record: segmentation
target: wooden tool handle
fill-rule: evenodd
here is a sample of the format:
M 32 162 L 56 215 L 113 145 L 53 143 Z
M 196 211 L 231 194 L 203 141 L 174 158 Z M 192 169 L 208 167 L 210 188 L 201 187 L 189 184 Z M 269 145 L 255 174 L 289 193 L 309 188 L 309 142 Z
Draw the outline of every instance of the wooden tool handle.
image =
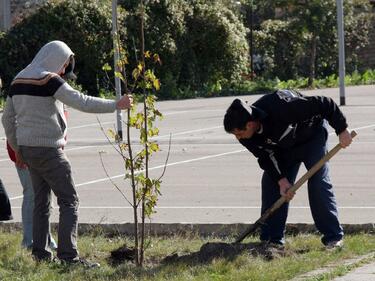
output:
M 328 161 L 342 148 L 340 144 L 338 144 L 333 148 L 324 156 L 299 179 L 290 189 L 291 191 L 295 192 L 310 178 Z M 262 224 L 279 208 L 287 201 L 283 195 L 268 209 L 264 212 L 262 216 L 252 225 L 251 225 L 236 239 L 235 243 L 239 243 L 250 234 L 252 233 Z M 358 134 L 354 131 L 351 131 L 352 139 Z

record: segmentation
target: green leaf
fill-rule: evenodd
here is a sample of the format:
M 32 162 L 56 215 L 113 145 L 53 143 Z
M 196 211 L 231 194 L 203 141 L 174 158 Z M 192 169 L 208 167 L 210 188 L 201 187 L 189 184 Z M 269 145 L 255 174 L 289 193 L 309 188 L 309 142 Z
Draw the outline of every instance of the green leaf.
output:
M 107 63 L 105 63 L 102 68 L 103 71 L 107 71 L 108 72 L 112 70 L 112 67 Z
M 150 150 L 155 151 L 153 152 L 159 151 L 159 145 L 156 143 L 150 143 L 149 148 Z

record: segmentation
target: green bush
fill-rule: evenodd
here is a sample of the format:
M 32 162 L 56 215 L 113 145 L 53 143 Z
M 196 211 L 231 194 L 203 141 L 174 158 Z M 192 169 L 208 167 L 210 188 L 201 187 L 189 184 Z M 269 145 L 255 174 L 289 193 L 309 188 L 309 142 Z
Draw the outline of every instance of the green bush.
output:
M 177 0 L 173 1 L 162 0 L 158 1 L 149 1 L 146 9 L 147 13 L 145 35 L 146 49 L 159 54 L 163 64 L 155 69 L 156 73 L 162 84 L 161 90 L 159 94 L 160 98 L 176 98 L 182 96 L 194 96 L 197 91 L 210 91 L 229 83 L 239 81 L 242 73 L 247 72 L 248 54 L 248 46 L 246 40 L 246 29 L 234 13 L 218 0 L 207 1 L 197 0 Z M 126 41 L 124 41 L 130 55 L 134 57 L 133 38 L 138 47 L 138 29 L 139 21 L 137 17 L 138 10 L 136 1 L 123 1 L 123 6 L 129 13 L 125 24 L 127 31 Z
M 289 0 L 254 0 L 255 14 L 259 20 L 255 25 L 254 38 L 255 52 L 262 61 L 262 70 L 257 72 L 267 79 L 272 79 L 277 76 L 282 80 L 295 79 L 301 77 L 322 78 L 338 72 L 337 6 L 335 0 L 313 0 L 309 1 Z M 362 65 L 358 58 L 358 51 L 369 43 L 369 33 L 371 26 L 371 6 L 367 0 L 349 0 L 344 2 L 344 13 L 346 68 L 349 73 L 357 69 L 362 69 Z M 271 14 L 261 10 L 274 10 L 279 12 Z M 272 7 L 272 9 L 265 9 L 265 7 Z
M 160 55 L 163 64 L 154 70 L 163 84 L 159 96 L 163 98 L 177 98 L 181 96 L 193 96 L 199 91 L 217 91 L 223 86 L 240 80 L 241 74 L 247 71 L 248 53 L 245 28 L 233 12 L 218 0 L 208 2 L 200 0 L 148 1 L 146 8 L 145 37 L 146 49 Z M 15 75 L 30 62 L 40 48 L 46 43 L 52 40 L 61 40 L 67 43 L 76 55 L 76 69 L 78 73 L 78 82 L 90 95 L 97 95 L 102 91 L 113 91 L 102 70 L 102 66 L 107 62 L 112 66 L 111 10 L 109 1 L 92 0 L 88 1 L 82 0 L 69 1 L 51 0 L 36 12 L 13 28 L 0 39 L 0 73 L 6 89 Z M 122 34 L 121 39 L 128 53 L 130 63 L 128 73 L 135 67 L 136 57 L 140 58 L 139 25 L 139 0 L 123 1 L 124 11 L 120 12 L 119 19 L 125 23 L 120 24 Z
M 6 34 L 0 38 L 0 75 L 3 79 L 6 88 L 8 87 L 13 77 L 31 61 L 39 49 L 46 43 L 53 40 L 60 40 L 65 42 L 69 45 L 76 56 L 76 72 L 78 72 L 78 83 L 92 95 L 97 95 L 101 86 L 103 80 L 104 74 L 100 69 L 105 62 L 110 61 L 109 55 L 112 49 L 111 28 L 111 7 L 100 4 L 105 1 L 56 1 L 50 1 L 44 5 L 36 12 L 15 26 Z

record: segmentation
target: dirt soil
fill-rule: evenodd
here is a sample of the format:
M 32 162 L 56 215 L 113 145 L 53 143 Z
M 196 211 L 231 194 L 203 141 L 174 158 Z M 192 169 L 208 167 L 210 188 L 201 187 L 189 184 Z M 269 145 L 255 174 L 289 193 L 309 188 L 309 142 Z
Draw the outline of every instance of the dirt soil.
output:
M 125 245 L 124 245 L 119 248 L 112 251 L 111 250 L 110 262 L 116 264 L 121 263 L 127 261 L 134 261 L 135 253 L 134 248 L 129 248 Z
M 249 243 L 228 243 L 218 242 L 210 243 L 210 242 L 202 245 L 199 251 L 196 252 L 180 254 L 176 253 L 170 255 L 164 258 L 161 262 L 161 264 L 181 263 L 195 264 L 193 263 L 208 263 L 217 258 L 223 258 L 228 260 L 232 260 L 236 257 L 246 252 L 255 257 L 261 257 L 267 260 L 271 260 L 275 258 L 295 255 L 300 253 L 288 250 L 281 246 L 274 245 L 261 242 Z M 114 263 L 119 263 L 134 260 L 134 249 L 123 246 L 111 252 L 111 261 Z
M 228 243 L 216 242 L 214 243 L 207 243 L 202 246 L 199 251 L 183 255 L 180 255 L 176 253 L 166 257 L 166 258 L 161 262 L 165 264 L 172 263 L 196 263 L 194 262 L 203 263 L 208 263 L 217 258 L 224 258 L 230 260 L 241 254 L 246 252 L 253 256 L 258 257 L 262 257 L 269 260 L 279 257 L 288 256 L 294 254 L 286 250 L 281 246 L 275 246 L 260 242 L 243 244 L 241 243 Z

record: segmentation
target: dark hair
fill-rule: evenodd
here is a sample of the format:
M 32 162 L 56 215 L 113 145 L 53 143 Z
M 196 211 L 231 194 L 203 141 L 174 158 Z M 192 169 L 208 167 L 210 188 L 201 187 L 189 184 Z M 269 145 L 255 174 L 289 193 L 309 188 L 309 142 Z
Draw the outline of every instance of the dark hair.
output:
M 224 128 L 226 132 L 231 133 L 234 129 L 243 130 L 246 128 L 246 124 L 250 121 L 252 120 L 250 113 L 244 108 L 243 104 L 240 99 L 235 99 L 232 103 L 227 110 L 223 120 Z
M 77 78 L 73 71 L 74 71 L 75 63 L 75 59 L 73 55 L 71 55 L 69 59 L 69 63 L 67 67 L 65 68 L 65 72 L 63 76 L 61 77 L 65 80 L 76 80 Z

